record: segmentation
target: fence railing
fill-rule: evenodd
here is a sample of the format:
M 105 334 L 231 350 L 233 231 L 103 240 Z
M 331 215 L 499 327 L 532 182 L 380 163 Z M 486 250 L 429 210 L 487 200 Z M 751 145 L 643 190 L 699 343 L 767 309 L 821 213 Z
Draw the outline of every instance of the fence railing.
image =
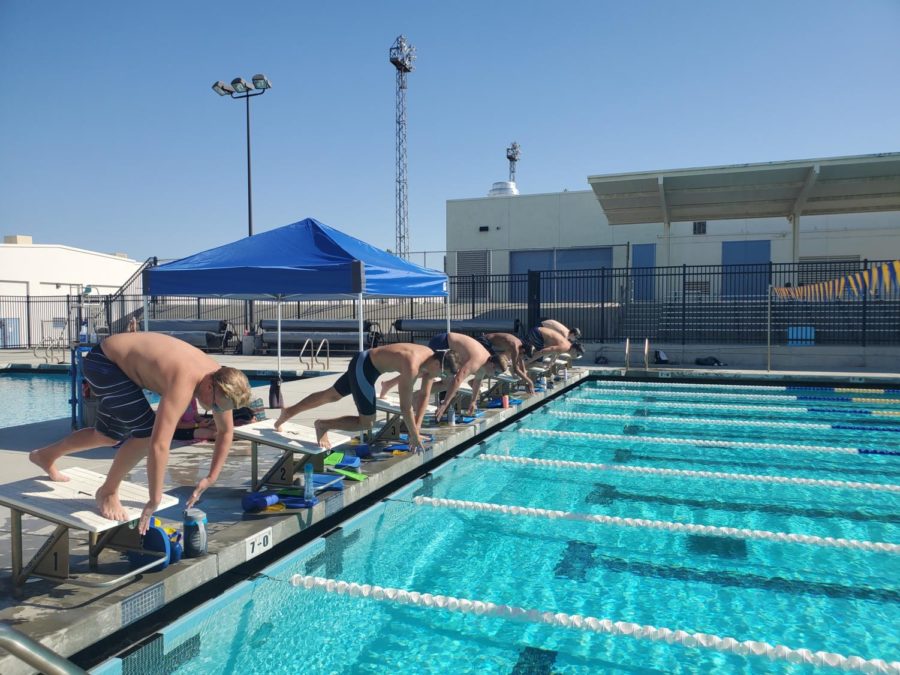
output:
M 525 329 L 544 317 L 552 317 L 571 327 L 579 326 L 585 341 L 616 342 L 629 338 L 649 338 L 655 342 L 765 344 L 770 336 L 773 344 L 789 344 L 798 339 L 811 340 L 816 344 L 851 345 L 900 345 L 900 287 L 880 288 L 876 294 L 823 301 L 769 298 L 769 286 L 795 286 L 836 278 L 885 261 L 864 261 L 857 263 L 813 263 L 534 271 L 523 274 L 450 276 L 449 311 L 452 319 L 517 319 Z M 0 296 L 0 348 L 30 348 L 74 343 L 83 324 L 90 333 L 102 334 L 124 332 L 131 317 L 142 319 L 144 302 L 137 274 L 126 291 L 107 296 Z M 194 297 L 155 296 L 148 299 L 149 318 L 227 320 L 236 334 L 252 331 L 245 301 Z M 444 319 L 448 311 L 444 300 L 431 298 L 365 299 L 364 317 L 379 323 L 387 341 L 405 339 L 409 336 L 392 334 L 393 323 L 400 318 Z M 331 319 L 356 318 L 355 300 L 283 302 L 283 319 Z M 254 321 L 277 318 L 275 301 L 255 301 Z

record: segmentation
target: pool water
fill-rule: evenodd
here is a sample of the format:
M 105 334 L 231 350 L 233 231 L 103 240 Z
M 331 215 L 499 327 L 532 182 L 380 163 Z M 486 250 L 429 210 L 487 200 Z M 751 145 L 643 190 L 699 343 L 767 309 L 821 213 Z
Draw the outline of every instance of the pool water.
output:
M 900 543 L 900 455 L 900 418 L 900 397 L 895 393 L 849 395 L 829 390 L 811 393 L 772 388 L 594 382 L 581 385 L 331 533 L 161 630 L 176 673 L 383 673 L 814 672 L 812 666 L 548 625 L 322 592 L 290 584 L 292 575 L 306 575 L 573 615 L 628 622 L 891 662 L 900 659 L 900 549 L 880 550 L 871 542 Z M 416 503 L 416 497 L 524 506 L 576 514 L 675 522 L 676 529 L 545 518 Z M 845 546 L 678 530 L 680 523 L 856 540 Z M 576 466 L 514 463 L 514 458 L 584 463 Z M 712 476 L 702 472 L 740 474 L 751 478 Z
M 64 373 L 51 374 L 4 373 L 0 377 L 0 418 L 0 428 L 4 428 L 48 420 L 70 417 L 70 376 Z
M 71 379 L 68 373 L 1 373 L 0 381 L 0 429 L 15 426 L 63 418 L 70 418 Z M 250 383 L 252 387 L 270 384 L 268 379 L 251 379 Z M 150 403 L 159 402 L 159 396 L 151 392 L 146 392 Z

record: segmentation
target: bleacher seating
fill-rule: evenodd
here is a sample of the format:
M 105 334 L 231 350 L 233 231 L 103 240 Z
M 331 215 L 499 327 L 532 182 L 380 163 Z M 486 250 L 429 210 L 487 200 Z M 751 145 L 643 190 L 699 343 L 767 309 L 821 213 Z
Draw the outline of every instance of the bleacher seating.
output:
M 300 350 L 308 339 L 316 349 L 323 340 L 327 340 L 330 348 L 357 350 L 359 343 L 359 322 L 354 319 L 334 319 L 312 320 L 292 319 L 281 321 L 281 338 L 282 350 Z M 278 327 L 277 320 L 265 319 L 259 322 L 263 350 L 276 350 L 278 342 Z M 377 347 L 382 341 L 379 323 L 369 320 L 363 320 L 363 348 Z
M 227 322 L 223 320 L 182 319 L 148 319 L 148 331 L 163 333 L 182 340 L 205 351 L 224 351 L 227 347 L 233 333 L 228 330 Z
M 501 332 L 519 335 L 521 327 L 519 319 L 470 319 L 466 320 L 451 320 L 450 325 L 453 332 L 476 336 L 484 333 Z M 426 337 L 447 331 L 447 323 L 445 319 L 397 319 L 393 325 L 396 332 L 406 332 L 411 333 L 413 337 L 422 336 Z

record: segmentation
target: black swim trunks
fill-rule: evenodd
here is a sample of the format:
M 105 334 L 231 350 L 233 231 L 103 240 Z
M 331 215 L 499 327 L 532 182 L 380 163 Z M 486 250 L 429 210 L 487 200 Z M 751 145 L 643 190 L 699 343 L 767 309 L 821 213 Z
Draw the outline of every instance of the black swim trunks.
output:
M 434 335 L 430 340 L 427 346 L 434 351 L 445 351 L 450 350 L 449 341 L 449 334 L 445 332 Z
M 492 343 L 487 339 L 485 335 L 482 335 L 475 338 L 476 341 L 484 347 L 488 351 L 491 356 L 498 354 L 496 350 Z
M 368 350 L 357 354 L 352 358 L 347 370 L 335 383 L 333 387 L 342 397 L 352 393 L 354 402 L 360 415 L 376 415 L 376 397 L 374 385 L 381 373 L 377 369 L 372 362 Z
M 98 432 L 117 440 L 125 440 L 129 435 L 139 438 L 146 438 L 150 436 L 155 422 L 155 415 L 141 387 L 135 383 L 114 363 L 106 357 L 98 344 L 83 359 L 83 376 L 90 385 L 93 395 L 99 399 L 95 427 Z
M 544 348 L 544 339 L 538 327 L 533 327 L 529 332 L 525 339 L 525 342 L 532 345 L 537 352 Z

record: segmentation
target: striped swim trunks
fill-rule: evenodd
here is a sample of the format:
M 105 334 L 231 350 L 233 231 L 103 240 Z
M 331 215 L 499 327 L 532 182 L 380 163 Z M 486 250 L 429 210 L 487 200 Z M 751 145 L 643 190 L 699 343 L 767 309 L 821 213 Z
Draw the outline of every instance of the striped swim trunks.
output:
M 89 384 L 93 395 L 99 400 L 95 428 L 98 432 L 117 440 L 123 440 L 130 436 L 145 438 L 150 436 L 155 422 L 155 414 L 144 394 L 143 389 L 131 380 L 118 366 L 105 356 L 100 345 L 96 345 L 85 357 L 83 363 L 83 376 Z

